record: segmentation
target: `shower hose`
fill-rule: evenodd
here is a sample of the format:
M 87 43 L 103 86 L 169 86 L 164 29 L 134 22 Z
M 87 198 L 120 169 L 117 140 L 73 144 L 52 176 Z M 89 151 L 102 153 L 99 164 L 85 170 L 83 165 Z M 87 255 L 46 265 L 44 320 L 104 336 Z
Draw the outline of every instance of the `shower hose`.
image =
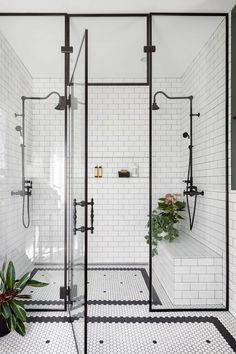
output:
M 30 196 L 31 195 L 27 194 L 27 202 L 26 201 L 27 207 L 27 221 L 25 221 L 25 198 L 26 196 L 24 195 L 23 194 L 23 198 L 22 215 L 22 222 L 24 227 L 27 228 L 30 226 L 30 210 L 29 206 L 30 202 Z
M 186 193 L 186 200 L 188 213 L 190 225 L 190 230 L 192 230 L 194 223 L 196 209 L 197 201 L 197 194 L 198 193 L 194 194 L 194 201 L 193 212 L 191 215 L 191 211 L 189 201 L 189 195 L 190 194 Z M 189 153 L 189 159 L 188 170 L 187 181 L 186 190 L 188 193 L 190 186 L 190 176 L 191 162 L 190 155 Z

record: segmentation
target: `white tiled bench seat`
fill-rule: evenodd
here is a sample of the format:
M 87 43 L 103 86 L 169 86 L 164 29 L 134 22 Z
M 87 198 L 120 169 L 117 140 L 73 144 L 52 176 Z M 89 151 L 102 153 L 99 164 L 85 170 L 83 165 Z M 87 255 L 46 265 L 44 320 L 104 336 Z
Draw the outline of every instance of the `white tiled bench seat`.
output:
M 162 241 L 158 243 L 158 255 L 153 258 L 153 270 L 162 284 L 167 294 L 174 305 L 218 305 L 223 303 L 223 285 L 222 278 L 223 260 L 221 256 L 209 248 L 190 236 L 186 235 L 182 235 L 172 242 L 166 241 Z

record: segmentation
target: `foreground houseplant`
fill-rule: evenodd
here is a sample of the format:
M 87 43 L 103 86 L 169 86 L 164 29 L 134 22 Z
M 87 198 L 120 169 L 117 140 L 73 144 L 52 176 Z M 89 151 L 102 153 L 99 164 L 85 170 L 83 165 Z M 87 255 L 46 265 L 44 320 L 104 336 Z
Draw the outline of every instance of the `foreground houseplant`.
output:
M 15 267 L 11 261 L 7 264 L 5 260 L 0 271 L 0 337 L 12 331 L 16 330 L 20 335 L 25 336 L 25 327 L 24 323 L 26 320 L 26 313 L 23 302 L 22 303 L 21 299 L 29 299 L 32 297 L 29 295 L 21 294 L 22 291 L 26 286 L 41 287 L 48 285 L 48 283 L 44 283 L 31 279 L 31 273 L 29 272 L 16 281 L 15 276 Z
M 168 193 L 162 198 L 158 198 L 158 204 L 157 208 L 153 210 L 151 219 L 152 235 L 152 256 L 157 255 L 157 245 L 158 241 L 165 240 L 173 241 L 177 237 L 179 236 L 179 231 L 176 227 L 179 222 L 183 218 L 180 213 L 185 209 L 186 203 L 183 201 L 179 200 L 180 194 L 174 194 Z M 145 236 L 146 242 L 149 243 L 150 241 L 150 232 Z M 147 225 L 150 231 L 150 219 Z

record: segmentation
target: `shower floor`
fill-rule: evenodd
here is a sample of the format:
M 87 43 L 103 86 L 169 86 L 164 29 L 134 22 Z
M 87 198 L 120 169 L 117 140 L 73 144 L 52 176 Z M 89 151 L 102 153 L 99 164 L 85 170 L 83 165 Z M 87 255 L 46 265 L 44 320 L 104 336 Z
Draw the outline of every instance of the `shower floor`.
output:
M 145 280 L 146 276 L 143 265 L 125 266 L 91 266 L 89 273 L 88 293 L 89 297 L 88 316 L 88 354 L 100 354 L 165 353 L 182 354 L 197 353 L 226 354 L 236 352 L 236 320 L 229 312 L 180 312 L 150 313 L 148 305 L 148 292 Z M 73 335 L 72 326 L 65 312 L 30 312 L 27 327 L 27 336 L 23 338 L 13 333 L 1 339 L 1 349 L 5 354 L 26 353 L 77 353 Z M 81 320 L 75 320 L 73 324 L 74 330 L 81 329 L 82 324 Z M 158 294 L 159 300 L 163 301 L 162 295 Z M 80 343 L 78 340 L 78 346 L 81 353 Z M 59 271 L 54 270 L 53 274 Z

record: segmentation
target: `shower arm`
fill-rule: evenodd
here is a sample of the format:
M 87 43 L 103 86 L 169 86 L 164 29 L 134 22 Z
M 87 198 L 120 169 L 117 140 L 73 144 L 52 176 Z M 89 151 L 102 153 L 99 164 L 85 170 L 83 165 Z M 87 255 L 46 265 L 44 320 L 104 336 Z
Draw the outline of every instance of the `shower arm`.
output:
M 157 104 L 156 103 L 156 97 L 159 93 L 160 94 L 164 95 L 167 99 L 174 100 L 189 100 L 190 102 L 190 132 L 189 136 L 190 140 L 189 148 L 190 160 L 191 161 L 190 166 L 190 172 L 189 181 L 185 181 L 185 182 L 190 184 L 190 188 L 192 191 L 193 187 L 193 168 L 192 163 L 193 153 L 192 149 L 193 149 L 192 126 L 192 117 L 195 116 L 199 116 L 199 114 L 193 114 L 193 106 L 192 104 L 193 100 L 193 96 L 171 96 L 167 95 L 164 91 L 156 91 L 153 97 L 153 103 Z

